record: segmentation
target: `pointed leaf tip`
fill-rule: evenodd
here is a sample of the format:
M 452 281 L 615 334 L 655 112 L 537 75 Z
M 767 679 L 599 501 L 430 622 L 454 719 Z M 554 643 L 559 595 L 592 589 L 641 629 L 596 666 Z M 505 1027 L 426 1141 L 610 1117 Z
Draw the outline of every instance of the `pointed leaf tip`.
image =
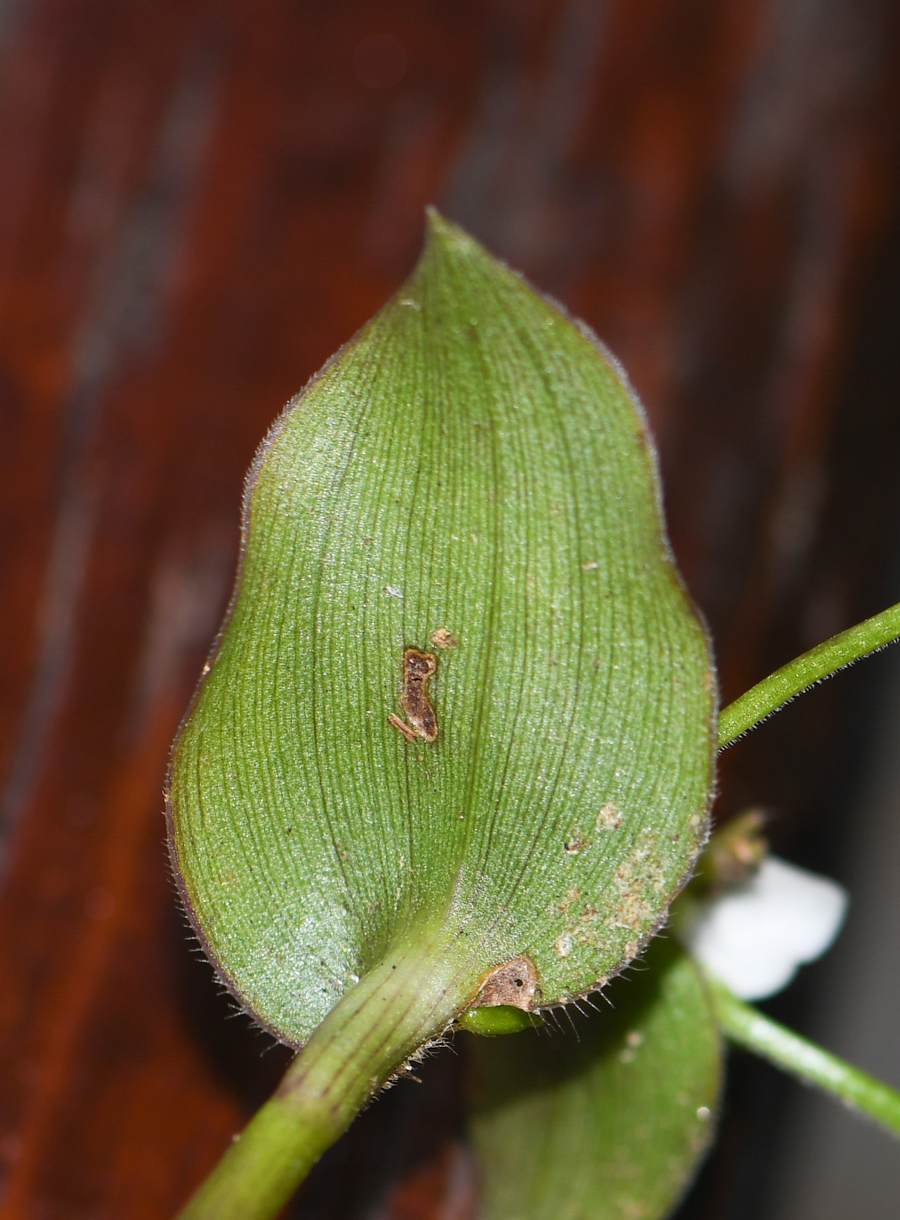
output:
M 426 241 L 431 238 L 461 238 L 470 242 L 474 241 L 465 231 L 448 219 L 433 205 L 428 205 L 426 209 Z

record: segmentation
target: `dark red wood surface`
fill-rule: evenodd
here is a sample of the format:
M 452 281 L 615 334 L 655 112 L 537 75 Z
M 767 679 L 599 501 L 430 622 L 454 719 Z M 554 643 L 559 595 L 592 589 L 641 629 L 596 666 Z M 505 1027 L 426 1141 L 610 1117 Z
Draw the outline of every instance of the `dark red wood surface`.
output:
M 400 283 L 417 254 L 425 203 L 436 203 L 596 328 L 628 367 L 659 437 L 675 549 L 714 633 L 727 698 L 796 652 L 881 606 L 897 500 L 898 419 L 884 310 L 897 306 L 897 21 L 887 0 L 647 0 L 641 4 L 596 0 L 333 0 L 24 0 L 3 10 L 0 97 L 0 766 L 3 869 L 0 896 L 0 1220 L 162 1220 L 173 1213 L 276 1078 L 284 1057 L 227 1015 L 204 968 L 191 960 L 166 871 L 160 798 L 169 745 L 230 591 L 243 472 L 281 405 Z M 365 1181 L 394 1220 L 471 1215 L 474 1186 L 462 1147 L 452 1069 L 436 1066 L 425 1090 L 439 1116 L 428 1120 L 411 1084 L 375 1105 L 307 1190 L 302 1215 L 362 1215 Z M 845 715 L 839 688 L 727 758 L 721 809 L 762 798 L 779 809 L 782 838 L 801 843 L 827 790 Z

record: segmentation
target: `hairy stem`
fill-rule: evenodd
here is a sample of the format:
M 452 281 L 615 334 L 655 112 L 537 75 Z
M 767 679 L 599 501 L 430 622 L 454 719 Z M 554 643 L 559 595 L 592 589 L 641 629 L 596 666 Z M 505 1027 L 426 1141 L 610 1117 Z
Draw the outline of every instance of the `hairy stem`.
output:
M 294 1061 L 273 1097 L 260 1109 L 182 1211 L 178 1220 L 271 1220 L 287 1202 L 319 1157 L 346 1129 L 363 1106 L 417 1049 L 440 1034 L 468 1001 L 475 987 L 449 946 L 437 937 L 418 939 L 382 961 L 338 1002 Z
M 711 981 L 714 1000 L 721 1029 L 732 1042 L 756 1053 L 807 1083 L 815 1085 L 833 1094 L 849 1106 L 867 1115 L 896 1135 L 900 1135 L 900 1092 L 806 1040 L 738 999 L 720 983 Z
M 791 661 L 757 684 L 723 710 L 720 717 L 718 743 L 720 750 L 725 749 L 744 733 L 753 728 L 799 694 L 856 661 L 900 638 L 900 603 L 837 635 Z

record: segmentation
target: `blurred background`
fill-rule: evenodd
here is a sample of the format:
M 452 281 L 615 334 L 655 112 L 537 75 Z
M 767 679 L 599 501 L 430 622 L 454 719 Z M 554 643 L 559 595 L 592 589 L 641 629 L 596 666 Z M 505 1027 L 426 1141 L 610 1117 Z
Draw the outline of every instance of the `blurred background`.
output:
M 5 1220 L 167 1220 L 278 1078 L 286 1057 L 232 1013 L 188 941 L 167 874 L 161 796 L 169 746 L 230 592 L 243 477 L 258 443 L 283 404 L 401 283 L 418 253 L 425 204 L 433 202 L 596 329 L 625 364 L 647 407 L 660 447 L 673 547 L 712 630 L 726 701 L 803 649 L 900 598 L 900 9 L 885 0 L 14 0 L 2 0 L 0 27 L 0 1215 Z M 887 652 L 807 696 L 723 757 L 719 817 L 756 802 L 771 810 L 774 846 L 790 860 L 837 876 L 852 889 L 852 915 L 838 948 L 767 1009 L 900 1086 L 900 657 Z M 719 1144 L 679 1213 L 679 1220 L 888 1220 L 900 1195 L 900 1151 L 885 1136 L 746 1057 L 734 1057 Z M 444 1053 L 372 1107 L 319 1168 L 290 1215 L 347 1220 L 471 1220 L 472 1170 L 461 1138 L 460 1057 Z

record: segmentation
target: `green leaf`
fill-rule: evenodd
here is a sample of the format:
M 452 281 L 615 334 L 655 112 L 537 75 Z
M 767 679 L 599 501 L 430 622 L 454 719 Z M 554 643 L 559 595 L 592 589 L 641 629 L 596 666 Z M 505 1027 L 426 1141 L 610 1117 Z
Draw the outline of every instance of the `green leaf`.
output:
M 171 845 L 187 909 L 222 978 L 259 1021 L 288 1043 L 300 1045 L 366 975 L 390 978 L 394 959 L 442 961 L 442 977 L 427 968 L 437 1002 L 422 1040 L 477 998 L 485 978 L 500 967 L 480 1001 L 530 1008 L 587 993 L 620 970 L 657 930 L 705 839 L 711 774 L 714 685 L 705 637 L 681 586 L 664 538 L 655 465 L 643 418 L 621 371 L 594 339 L 449 223 L 433 215 L 426 250 L 407 285 L 289 406 L 260 450 L 248 484 L 241 574 L 226 629 L 177 747 L 171 781 Z M 415 970 L 404 968 L 404 987 L 415 989 Z
M 647 955 L 645 972 L 618 979 L 607 992 L 613 1008 L 574 1017 L 575 1032 L 529 1032 L 505 1039 L 472 1039 L 468 1048 L 475 1057 L 476 1090 L 471 1131 L 481 1170 L 483 1199 L 480 1220 L 655 1220 L 668 1214 L 684 1190 L 710 1140 L 720 1083 L 722 1053 L 712 1004 L 691 960 L 670 942 L 657 941 Z
M 281 1084 L 183 1214 L 194 1219 L 270 1217 L 355 1112 L 405 1060 L 472 1005 L 535 1008 L 594 990 L 631 960 L 663 921 L 705 838 L 714 741 L 714 683 L 706 639 L 681 586 L 664 536 L 655 463 L 639 407 L 620 370 L 595 340 L 457 229 L 432 215 L 425 252 L 406 286 L 288 407 L 261 449 L 248 481 L 240 578 L 218 649 L 175 750 L 170 789 L 170 842 L 186 908 L 221 976 L 248 1011 L 286 1043 L 307 1045 Z

